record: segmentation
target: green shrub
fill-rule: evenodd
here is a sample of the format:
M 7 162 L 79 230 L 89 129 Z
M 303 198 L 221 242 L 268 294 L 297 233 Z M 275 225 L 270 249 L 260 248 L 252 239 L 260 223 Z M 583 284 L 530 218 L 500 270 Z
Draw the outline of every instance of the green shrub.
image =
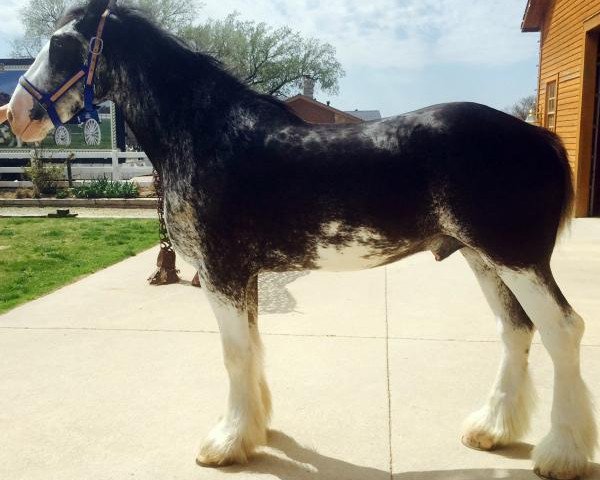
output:
M 103 179 L 96 179 L 79 186 L 75 186 L 73 189 L 74 196 L 78 198 L 137 198 L 139 195 L 139 190 L 137 184 L 127 181 L 123 182 L 113 181 L 105 178 Z
M 33 196 L 33 190 L 29 188 L 17 188 L 15 192 L 15 198 L 19 199 L 32 198 Z
M 25 168 L 25 175 L 33 184 L 33 195 L 35 198 L 39 198 L 41 194 L 55 194 L 58 188 L 58 182 L 64 177 L 64 170 L 62 166 L 46 165 L 39 156 L 36 151 L 30 160 L 30 166 Z
M 69 191 L 65 189 L 61 189 L 56 192 L 56 198 L 59 199 L 64 199 L 69 197 Z

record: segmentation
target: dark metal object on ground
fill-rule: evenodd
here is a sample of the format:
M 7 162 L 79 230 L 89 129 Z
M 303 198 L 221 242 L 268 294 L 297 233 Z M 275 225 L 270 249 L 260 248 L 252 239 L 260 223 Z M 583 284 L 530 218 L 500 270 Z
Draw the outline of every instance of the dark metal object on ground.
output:
M 157 269 L 154 273 L 148 280 L 151 285 L 162 285 L 178 283 L 180 279 L 178 275 L 178 271 L 175 267 L 176 256 L 174 251 L 166 249 L 161 246 L 161 248 L 157 260 Z
M 57 213 L 51 213 L 47 215 L 50 218 L 73 218 L 77 217 L 78 214 L 71 214 L 69 209 L 57 209 Z
M 156 170 L 153 171 L 155 191 L 158 198 L 158 206 L 157 208 L 159 223 L 160 250 L 157 261 L 157 269 L 148 279 L 149 283 L 153 285 L 162 285 L 176 283 L 180 280 L 176 266 L 176 256 L 169 238 L 164 219 L 164 202 L 162 184 L 161 178 Z

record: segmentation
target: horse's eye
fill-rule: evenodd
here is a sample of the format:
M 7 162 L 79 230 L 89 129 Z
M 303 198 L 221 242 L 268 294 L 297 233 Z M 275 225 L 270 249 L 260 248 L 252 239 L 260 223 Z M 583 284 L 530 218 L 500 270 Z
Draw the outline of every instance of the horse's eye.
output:
M 81 56 L 82 47 L 81 43 L 74 37 L 62 35 L 64 36 L 60 36 L 52 37 L 50 41 L 50 61 L 54 68 L 58 70 L 71 70 L 82 62 L 82 54 Z
M 50 41 L 50 51 L 55 50 L 62 49 L 65 45 L 65 39 L 62 37 L 52 37 Z

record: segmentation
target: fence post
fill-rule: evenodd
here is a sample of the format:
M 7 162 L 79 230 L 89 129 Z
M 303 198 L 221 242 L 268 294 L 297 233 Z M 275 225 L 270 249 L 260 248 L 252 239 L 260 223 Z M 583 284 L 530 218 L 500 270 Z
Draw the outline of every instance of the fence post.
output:
M 68 186 L 70 188 L 74 187 L 73 186 L 72 169 L 72 162 L 75 158 L 75 154 L 72 152 L 70 152 L 65 160 L 67 172 Z
M 113 149 L 112 154 L 112 177 L 113 181 L 120 180 L 121 178 L 118 151 Z

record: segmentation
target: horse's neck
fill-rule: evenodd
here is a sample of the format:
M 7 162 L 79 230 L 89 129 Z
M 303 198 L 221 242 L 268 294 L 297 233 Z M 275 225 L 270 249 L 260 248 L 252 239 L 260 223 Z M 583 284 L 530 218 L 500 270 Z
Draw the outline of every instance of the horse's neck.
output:
M 208 141 L 216 135 L 213 130 L 221 127 L 218 122 L 249 93 L 242 85 L 226 73 L 206 60 L 187 52 L 177 57 L 174 53 L 156 47 L 156 53 L 150 52 L 146 59 L 140 58 L 121 59 L 109 68 L 109 97 L 122 108 L 125 117 L 140 144 L 149 153 L 154 152 L 159 158 L 173 148 L 173 142 L 193 132 L 194 141 L 202 143 L 204 135 Z

